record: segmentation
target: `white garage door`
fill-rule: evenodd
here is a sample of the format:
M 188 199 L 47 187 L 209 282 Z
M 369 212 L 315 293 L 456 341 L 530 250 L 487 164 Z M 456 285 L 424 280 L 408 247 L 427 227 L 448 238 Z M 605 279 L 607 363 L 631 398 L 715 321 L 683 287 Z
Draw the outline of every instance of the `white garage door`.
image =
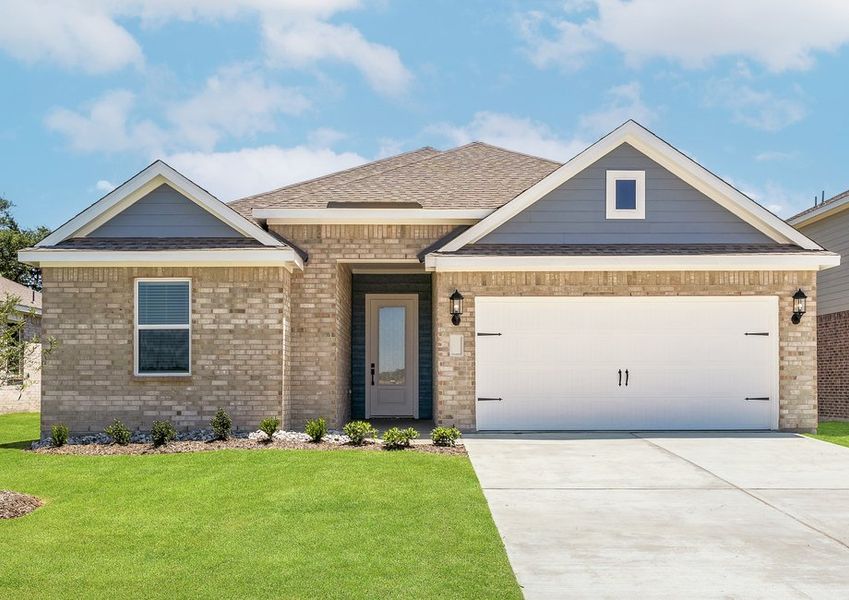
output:
M 477 423 L 478 430 L 573 430 L 720 429 L 769 429 L 777 427 L 778 345 L 777 335 L 778 297 L 663 297 L 499 298 L 479 297 L 475 299 Z

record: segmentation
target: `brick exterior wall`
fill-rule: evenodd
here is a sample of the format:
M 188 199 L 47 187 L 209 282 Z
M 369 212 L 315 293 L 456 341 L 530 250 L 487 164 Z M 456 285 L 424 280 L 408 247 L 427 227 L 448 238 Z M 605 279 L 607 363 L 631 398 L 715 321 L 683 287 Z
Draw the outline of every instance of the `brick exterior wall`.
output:
M 237 429 L 256 429 L 262 417 L 281 416 L 286 402 L 284 385 L 290 322 L 290 274 L 284 268 L 220 268 L 44 268 L 43 273 L 43 335 L 56 337 L 59 346 L 44 360 L 41 427 L 44 434 L 55 423 L 64 422 L 74 432 L 100 431 L 116 417 L 132 429 L 147 429 L 154 419 L 169 419 L 180 429 L 206 427 L 219 406 L 229 412 Z M 191 277 L 192 285 L 191 377 L 138 377 L 133 374 L 134 279 L 140 277 Z
M 499 296 L 585 296 L 608 295 L 620 296 L 733 295 L 777 295 L 779 299 L 779 427 L 786 430 L 813 431 L 817 425 L 817 329 L 815 291 L 816 274 L 812 272 L 549 272 L 527 273 L 436 273 L 434 283 L 434 314 L 436 369 L 435 387 L 436 419 L 439 424 L 453 425 L 469 431 L 475 427 L 475 331 L 474 299 L 476 295 Z M 791 325 L 792 295 L 800 286 L 808 294 L 807 313 L 799 325 Z M 456 327 L 451 324 L 448 298 L 456 287 L 465 296 L 463 321 Z M 461 358 L 448 356 L 449 336 L 452 332 L 464 334 L 464 354 Z
M 327 419 L 330 426 L 341 427 L 350 415 L 350 399 L 351 263 L 406 261 L 418 265 L 417 253 L 455 228 L 451 225 L 270 225 L 270 229 L 309 252 L 309 262 L 303 272 L 294 272 L 292 276 L 292 325 L 290 382 L 291 396 L 285 423 L 287 427 L 300 428 L 309 419 L 321 416 Z
M 28 344 L 25 354 L 23 373 L 23 386 L 17 385 L 10 385 L 0 386 L 0 414 L 4 414 L 16 412 L 36 412 L 40 410 L 41 387 L 41 344 Z M 25 315 L 26 322 L 23 333 L 25 339 L 30 340 L 41 335 L 41 317 L 36 315 Z
M 824 420 L 849 420 L 849 371 L 846 367 L 849 362 L 849 311 L 841 311 L 817 316 L 818 348 L 817 355 L 819 390 L 818 398 L 820 418 Z

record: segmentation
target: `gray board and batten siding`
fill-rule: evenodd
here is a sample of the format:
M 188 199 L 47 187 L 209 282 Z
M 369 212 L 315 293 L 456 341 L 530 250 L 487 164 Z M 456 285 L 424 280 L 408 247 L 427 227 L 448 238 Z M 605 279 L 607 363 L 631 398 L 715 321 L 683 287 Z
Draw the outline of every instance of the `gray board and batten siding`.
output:
M 177 238 L 200 237 L 204 238 L 243 237 L 240 233 L 166 184 L 162 184 L 89 234 L 89 237 L 112 238 Z
M 826 249 L 840 254 L 842 258 L 840 266 L 823 270 L 817 274 L 817 314 L 820 315 L 849 310 L 849 252 L 849 209 L 847 209 L 799 228 L 802 233 L 812 239 Z
M 624 143 L 477 242 L 483 244 L 643 244 L 776 243 L 771 239 L 628 144 Z M 608 170 L 645 170 L 646 219 L 610 220 L 606 219 L 606 174 Z

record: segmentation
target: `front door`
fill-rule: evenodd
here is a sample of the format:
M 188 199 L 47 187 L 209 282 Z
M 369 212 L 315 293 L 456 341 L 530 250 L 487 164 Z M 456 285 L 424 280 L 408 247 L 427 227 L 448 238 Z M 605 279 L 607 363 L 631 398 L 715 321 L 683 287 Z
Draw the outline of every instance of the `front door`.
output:
M 366 417 L 418 417 L 418 297 L 414 294 L 388 295 L 369 293 L 366 297 Z

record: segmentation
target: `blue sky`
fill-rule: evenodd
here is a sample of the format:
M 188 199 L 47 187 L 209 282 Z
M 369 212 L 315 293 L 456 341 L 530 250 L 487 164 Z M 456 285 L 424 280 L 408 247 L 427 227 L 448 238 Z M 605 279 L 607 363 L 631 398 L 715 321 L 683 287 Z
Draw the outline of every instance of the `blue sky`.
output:
M 58 225 L 157 158 L 163 159 L 226 201 L 427 144 L 444 149 L 476 139 L 563 161 L 628 118 L 636 119 L 785 218 L 810 205 L 814 194 L 824 189 L 827 197 L 849 188 L 849 118 L 845 107 L 849 83 L 849 1 L 752 0 L 745 2 L 708 0 L 577 0 L 556 2 L 363 0 L 0 0 L 0 143 L 0 193 L 17 204 L 16 215 L 24 225 Z

